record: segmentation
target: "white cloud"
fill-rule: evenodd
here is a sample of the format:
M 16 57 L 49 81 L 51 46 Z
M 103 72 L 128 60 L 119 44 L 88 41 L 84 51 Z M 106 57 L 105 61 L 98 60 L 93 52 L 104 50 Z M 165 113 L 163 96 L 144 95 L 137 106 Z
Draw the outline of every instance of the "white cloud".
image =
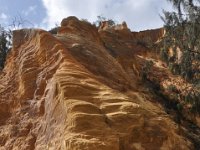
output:
M 48 27 L 54 27 L 56 22 L 60 22 L 64 18 L 71 16 L 77 16 L 78 18 L 82 18 L 87 19 L 92 22 L 95 21 L 98 15 L 102 15 L 108 18 L 111 18 L 119 22 L 126 21 L 129 27 L 133 30 L 140 30 L 161 27 L 163 23 L 158 14 L 162 14 L 162 9 L 170 9 L 170 7 L 166 0 L 152 0 L 55 0 L 42 0 L 43 4 L 47 11 L 47 15 L 44 22 L 48 24 Z
M 10 16 L 6 14 L 2 12 L 1 14 L 0 12 L 0 26 L 6 26 L 8 23 L 9 17 Z
M 23 10 L 22 13 L 23 15 L 27 16 L 32 13 L 37 13 L 35 11 L 37 7 L 36 5 L 32 6 L 29 6 L 27 10 Z
M 0 19 L 4 20 L 8 19 L 8 17 L 5 13 L 1 13 L 0 15 Z

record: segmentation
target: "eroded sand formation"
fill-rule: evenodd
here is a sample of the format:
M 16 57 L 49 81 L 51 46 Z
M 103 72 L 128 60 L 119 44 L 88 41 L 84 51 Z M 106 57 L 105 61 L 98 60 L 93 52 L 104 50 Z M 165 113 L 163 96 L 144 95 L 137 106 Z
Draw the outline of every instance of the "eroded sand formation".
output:
M 190 140 L 184 136 L 178 126 L 164 110 L 162 106 L 151 101 L 151 96 L 140 92 L 139 78 L 139 64 L 136 60 L 136 54 L 141 54 L 146 55 L 145 48 L 138 45 L 135 41 L 137 35 L 144 36 L 144 33 L 132 33 L 124 23 L 116 28 L 103 28 L 99 30 L 92 25 L 84 21 L 80 21 L 73 16 L 63 20 L 60 27 L 57 35 L 53 35 L 46 31 L 34 29 L 25 29 L 14 31 L 13 47 L 7 59 L 5 68 L 0 75 L 0 149 L 5 150 L 118 150 L 182 150 L 193 149 L 193 145 Z M 146 33 L 155 42 L 162 37 L 163 30 L 161 29 Z

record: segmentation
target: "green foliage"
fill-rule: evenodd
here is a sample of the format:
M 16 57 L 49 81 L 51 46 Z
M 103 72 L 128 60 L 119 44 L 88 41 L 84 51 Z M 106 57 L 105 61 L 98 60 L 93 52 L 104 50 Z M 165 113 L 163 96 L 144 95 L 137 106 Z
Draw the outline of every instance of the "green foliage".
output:
M 179 103 L 178 102 L 177 106 L 176 106 L 178 111 L 182 111 L 183 107 L 183 105 Z
M 154 63 L 150 60 L 151 61 L 146 61 L 143 67 L 142 66 L 141 77 L 143 81 L 144 81 L 148 79 L 148 75 L 150 72 L 152 68 L 153 64 Z
M 179 64 L 175 63 L 169 63 L 169 65 L 168 65 L 171 72 L 175 75 L 177 75 L 181 73 L 181 69 Z
M 98 18 L 97 19 L 94 23 L 98 28 L 101 24 L 101 22 L 106 21 L 107 21 L 109 26 L 114 26 L 116 24 L 114 20 L 113 19 L 109 19 L 100 15 L 96 17 Z
M 169 94 L 170 99 L 177 101 L 179 101 L 180 97 L 180 92 L 175 85 L 172 84 L 167 87 L 167 92 L 168 90 Z
M 164 43 L 164 51 L 162 51 L 161 55 L 168 64 L 170 64 L 169 61 L 172 63 L 177 64 L 177 48 L 180 48 L 182 55 L 180 62 L 176 65 L 175 69 L 176 68 L 178 67 L 178 71 L 174 71 L 177 73 L 183 76 L 186 80 L 190 81 L 199 80 L 196 76 L 198 76 L 199 72 L 198 67 L 194 67 L 194 65 L 199 66 L 200 64 L 200 1 L 198 0 L 167 0 L 172 3 L 176 11 L 172 12 L 164 12 L 164 17 L 162 18 L 165 24 L 166 36 L 165 34 Z M 174 47 L 174 54 L 173 52 L 174 57 L 173 59 L 169 59 L 166 57 L 167 51 L 170 47 Z M 173 71 L 174 65 L 171 70 Z
M 147 48 L 152 48 L 153 47 L 153 43 L 151 38 L 149 37 L 145 37 L 140 39 L 137 41 L 137 44 L 141 45 Z
M 81 21 L 85 22 L 90 23 L 87 19 L 81 19 Z
M 168 62 L 168 53 L 166 48 L 161 48 L 160 53 L 161 58 L 164 62 Z
M 57 34 L 59 27 L 58 23 L 55 23 L 55 27 L 51 28 L 48 32 L 50 32 L 52 34 Z
M 50 32 L 52 34 L 57 34 L 58 30 L 59 27 L 55 27 L 51 29 L 47 32 Z
M 7 40 L 8 36 L 8 35 L 6 31 L 3 27 L 0 26 L 0 71 L 4 66 L 4 64 L 5 62 L 8 49 L 8 38 Z
M 191 91 L 189 93 L 188 92 L 186 96 L 185 94 L 184 100 L 186 103 L 187 104 L 191 104 L 192 108 L 191 106 L 191 112 L 195 113 L 199 113 L 200 115 L 200 91 L 195 91 L 197 92 Z
M 191 107 L 191 112 L 200 113 L 200 90 L 197 86 L 200 82 L 200 24 L 200 0 L 167 0 L 171 2 L 175 9 L 175 11 L 171 12 L 164 12 L 164 17 L 162 18 L 165 24 L 165 28 L 166 32 L 163 43 L 163 47 L 161 51 L 161 57 L 166 63 L 167 61 L 168 66 L 172 73 L 181 75 L 184 78 L 194 84 L 191 89 L 186 95 L 181 97 L 184 101 L 185 104 L 189 104 Z M 176 90 L 173 86 L 168 88 L 171 92 Z M 170 47 L 173 56 L 169 55 L 169 51 Z M 180 49 L 179 53 L 179 59 L 178 57 L 178 53 L 177 49 Z M 181 51 L 181 58 L 180 56 Z
M 167 88 L 168 91 L 171 92 L 176 92 L 176 94 L 178 90 L 177 89 L 175 85 L 169 85 Z

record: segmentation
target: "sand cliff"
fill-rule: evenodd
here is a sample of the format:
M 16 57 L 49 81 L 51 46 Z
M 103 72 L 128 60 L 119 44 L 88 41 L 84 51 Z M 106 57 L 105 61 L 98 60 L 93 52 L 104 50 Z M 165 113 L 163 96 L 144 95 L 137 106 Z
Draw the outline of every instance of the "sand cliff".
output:
M 139 83 L 140 77 L 139 73 L 140 65 L 136 54 L 144 54 L 145 48 L 137 44 L 136 39 L 145 35 L 145 33 L 133 33 L 125 26 L 119 26 L 116 28 L 106 28 L 99 30 L 94 26 L 85 21 L 81 21 L 74 17 L 70 17 L 63 20 L 60 27 L 57 35 L 53 35 L 46 31 L 37 29 L 25 29 L 14 31 L 13 47 L 7 58 L 6 65 L 0 76 L 0 149 L 4 150 L 103 150 L 170 150 L 177 149 L 182 150 L 193 149 L 193 145 L 189 139 L 187 139 L 173 119 L 167 114 L 159 103 L 153 102 L 151 95 L 143 93 L 140 89 L 143 86 Z M 163 31 L 160 29 L 158 30 L 146 33 L 155 42 L 161 38 Z

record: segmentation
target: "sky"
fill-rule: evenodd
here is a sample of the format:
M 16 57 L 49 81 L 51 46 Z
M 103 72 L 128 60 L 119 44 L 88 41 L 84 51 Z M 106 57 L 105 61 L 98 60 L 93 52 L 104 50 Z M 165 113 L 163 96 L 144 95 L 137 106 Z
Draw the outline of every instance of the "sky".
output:
M 142 30 L 158 28 L 163 26 L 163 22 L 160 18 L 163 10 L 172 10 L 171 5 L 165 0 L 0 0 L 0 25 L 5 26 L 12 25 L 14 20 L 22 20 L 23 23 L 23 27 L 31 27 L 42 28 L 47 30 L 53 28 L 57 24 L 59 25 L 62 19 L 71 16 L 76 16 L 80 19 L 86 19 L 91 22 L 95 22 L 97 20 L 97 16 L 101 15 L 107 18 L 115 20 L 118 24 L 125 20 L 129 28 L 133 31 L 138 31 Z

